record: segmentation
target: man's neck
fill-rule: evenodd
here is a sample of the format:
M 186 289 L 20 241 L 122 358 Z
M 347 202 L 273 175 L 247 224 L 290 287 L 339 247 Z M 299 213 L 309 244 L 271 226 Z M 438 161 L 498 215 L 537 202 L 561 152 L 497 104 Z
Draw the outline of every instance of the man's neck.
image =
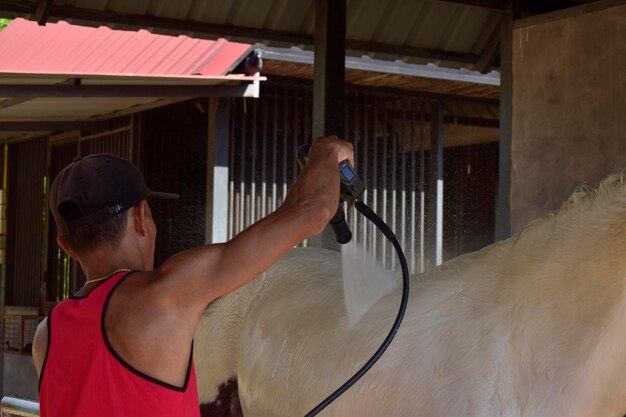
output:
M 105 277 L 120 269 L 139 270 L 145 270 L 146 268 L 140 257 L 134 256 L 129 256 L 127 252 L 119 248 L 115 250 L 98 248 L 80 257 L 79 261 L 84 272 L 88 280 L 92 280 Z

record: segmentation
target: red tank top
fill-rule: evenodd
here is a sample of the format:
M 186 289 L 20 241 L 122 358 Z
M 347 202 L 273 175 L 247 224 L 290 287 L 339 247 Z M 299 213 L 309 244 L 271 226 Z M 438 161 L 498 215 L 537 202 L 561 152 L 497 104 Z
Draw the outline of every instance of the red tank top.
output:
M 109 298 L 115 289 L 129 273 L 123 272 L 114 275 L 99 284 L 86 297 L 72 297 L 59 303 L 48 315 L 48 346 L 40 380 L 40 411 L 42 417 L 200 417 L 195 373 L 192 358 L 190 357 L 185 384 L 182 388 L 170 385 L 143 374 L 125 362 L 110 346 L 104 328 L 104 318 Z

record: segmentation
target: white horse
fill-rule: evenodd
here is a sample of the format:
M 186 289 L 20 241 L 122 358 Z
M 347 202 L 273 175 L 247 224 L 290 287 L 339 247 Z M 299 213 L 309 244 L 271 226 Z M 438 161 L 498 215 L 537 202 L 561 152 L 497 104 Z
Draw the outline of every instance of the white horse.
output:
M 397 336 L 383 357 L 359 382 L 319 415 L 323 416 L 360 417 L 470 417 L 620 417 L 626 413 L 626 187 L 623 176 L 611 176 L 596 190 L 580 190 L 558 211 L 529 225 L 520 235 L 450 261 L 425 276 L 413 279 L 407 314 Z M 400 301 L 399 290 L 384 297 L 364 315 L 356 326 L 347 326 L 339 254 L 322 250 L 301 249 L 290 252 L 257 280 L 209 305 L 195 338 L 195 359 L 203 416 L 290 417 L 303 416 L 358 369 L 376 349 L 388 331 Z

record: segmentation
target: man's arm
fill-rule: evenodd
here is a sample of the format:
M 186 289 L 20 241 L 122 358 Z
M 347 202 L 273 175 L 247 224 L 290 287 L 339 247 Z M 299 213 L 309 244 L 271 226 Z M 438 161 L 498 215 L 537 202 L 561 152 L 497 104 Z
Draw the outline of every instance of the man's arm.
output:
M 169 259 L 157 270 L 153 286 L 158 296 L 170 306 L 179 306 L 188 313 L 200 314 L 211 301 L 249 282 L 263 272 L 285 253 L 303 240 L 322 231 L 338 207 L 340 180 L 337 163 L 348 158 L 353 163 L 352 144 L 334 137 L 324 137 L 315 141 L 309 153 L 308 163 L 289 192 L 280 208 L 245 230 L 228 242 L 221 244 L 209 245 L 184 252 Z

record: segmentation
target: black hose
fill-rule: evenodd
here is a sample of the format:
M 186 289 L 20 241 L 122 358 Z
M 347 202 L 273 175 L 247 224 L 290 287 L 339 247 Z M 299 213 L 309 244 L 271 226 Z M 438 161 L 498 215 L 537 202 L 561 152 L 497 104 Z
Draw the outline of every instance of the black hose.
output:
M 316 415 L 341 395 L 359 380 L 378 360 L 389 346 L 397 332 L 404 316 L 408 302 L 409 292 L 409 272 L 405 256 L 401 247 L 394 233 L 384 221 L 372 210 L 365 204 L 359 201 L 355 201 L 355 207 L 358 211 L 375 224 L 380 231 L 386 236 L 396 250 L 401 266 L 403 278 L 402 297 L 400 307 L 398 313 L 390 331 L 378 350 L 374 354 L 352 377 L 308 413 L 304 417 L 311 417 Z

